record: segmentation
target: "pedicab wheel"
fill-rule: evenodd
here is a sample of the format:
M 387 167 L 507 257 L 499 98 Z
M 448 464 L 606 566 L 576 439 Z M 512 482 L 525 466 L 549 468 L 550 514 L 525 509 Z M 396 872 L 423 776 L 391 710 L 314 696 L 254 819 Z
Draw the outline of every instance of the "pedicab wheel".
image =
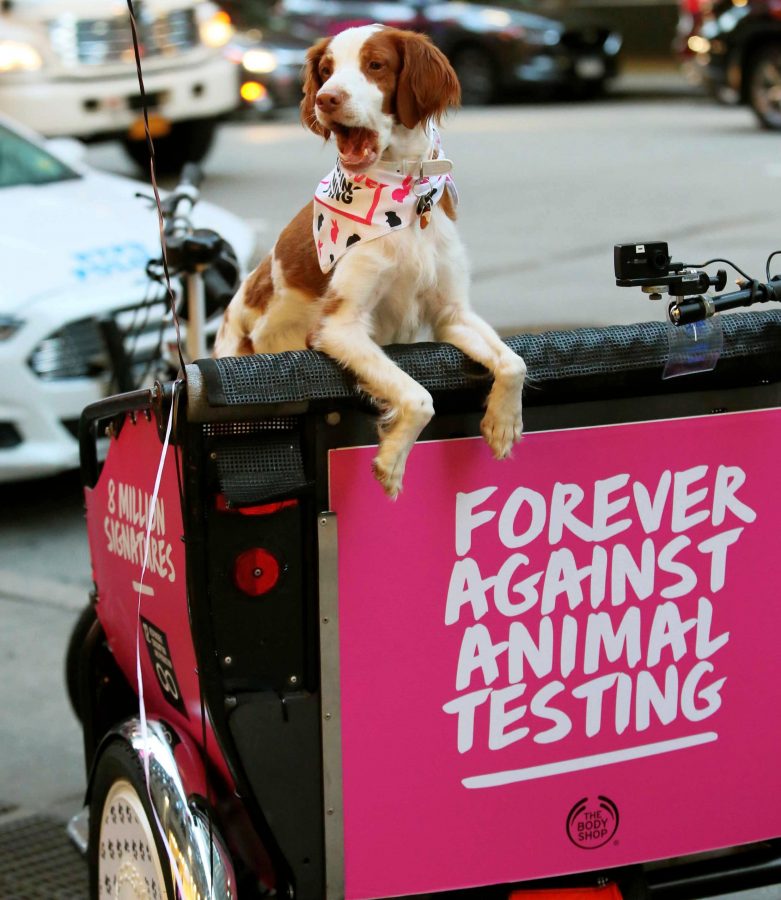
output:
M 90 604 L 82 610 L 72 630 L 67 647 L 65 661 L 65 678 L 68 697 L 74 713 L 79 721 L 82 721 L 80 671 L 82 648 L 89 632 L 96 620 L 97 616 L 94 606 Z
M 126 743 L 118 741 L 106 747 L 98 762 L 91 794 L 88 853 L 91 900 L 176 900 L 165 846 L 158 830 L 147 794 L 142 765 Z

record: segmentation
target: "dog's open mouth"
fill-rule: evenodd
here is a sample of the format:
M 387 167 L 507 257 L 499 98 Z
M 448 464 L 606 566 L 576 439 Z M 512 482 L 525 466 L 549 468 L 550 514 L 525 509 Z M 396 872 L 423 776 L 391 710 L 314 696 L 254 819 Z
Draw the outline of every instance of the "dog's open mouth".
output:
M 364 172 L 376 162 L 380 155 L 378 133 L 365 127 L 351 127 L 335 123 L 329 126 L 335 135 L 340 161 L 343 169 L 353 174 Z

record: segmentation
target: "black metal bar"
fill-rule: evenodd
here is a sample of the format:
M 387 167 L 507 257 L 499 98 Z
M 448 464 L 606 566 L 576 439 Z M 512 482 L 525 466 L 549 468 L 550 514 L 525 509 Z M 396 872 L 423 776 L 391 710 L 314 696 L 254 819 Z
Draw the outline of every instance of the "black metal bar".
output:
M 113 379 L 117 392 L 130 392 L 135 386 L 132 375 L 131 360 L 126 350 L 122 331 L 116 321 L 112 318 L 98 320 L 98 325 L 104 340 L 111 364 Z
M 148 409 L 152 407 L 154 395 L 152 389 L 142 389 L 108 397 L 88 405 L 83 411 L 80 419 L 78 436 L 80 453 L 82 484 L 86 487 L 93 487 L 98 477 L 98 467 L 96 437 L 94 427 L 97 422 L 106 420 L 123 413 Z

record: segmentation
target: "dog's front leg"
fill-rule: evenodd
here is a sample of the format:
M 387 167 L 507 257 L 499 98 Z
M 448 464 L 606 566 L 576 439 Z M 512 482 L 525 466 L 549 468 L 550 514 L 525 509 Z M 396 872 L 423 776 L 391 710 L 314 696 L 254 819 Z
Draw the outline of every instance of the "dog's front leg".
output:
M 435 339 L 454 345 L 470 358 L 479 362 L 493 374 L 494 382 L 488 397 L 485 414 L 481 422 L 481 432 L 496 458 L 501 459 L 509 455 L 514 444 L 520 440 L 523 428 L 522 417 L 522 391 L 527 369 L 523 359 L 511 351 L 488 324 L 466 306 L 459 304 L 449 303 L 441 309 L 440 314 L 434 325 Z
M 394 364 L 370 337 L 373 307 L 378 291 L 378 282 L 372 278 L 360 277 L 353 265 L 354 278 L 335 278 L 323 302 L 324 315 L 313 341 L 314 347 L 326 353 L 354 374 L 360 386 L 384 410 L 379 429 L 379 450 L 374 462 L 374 474 L 388 495 L 394 499 L 400 491 L 407 458 L 414 443 L 434 413 L 433 401 L 428 391 Z

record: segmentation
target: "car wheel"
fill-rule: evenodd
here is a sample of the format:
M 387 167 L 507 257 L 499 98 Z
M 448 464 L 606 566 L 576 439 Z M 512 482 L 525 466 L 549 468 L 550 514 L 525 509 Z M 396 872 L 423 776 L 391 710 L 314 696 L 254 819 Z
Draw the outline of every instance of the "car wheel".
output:
M 212 146 L 216 132 L 218 123 L 216 119 L 195 119 L 175 123 L 168 134 L 153 140 L 155 152 L 155 167 L 157 175 L 177 175 L 186 162 L 200 162 L 205 158 Z M 124 139 L 124 147 L 128 155 L 140 168 L 147 170 L 149 166 L 149 154 L 146 140 L 138 140 Z
M 173 900 L 176 896 L 166 849 L 154 818 L 147 792 L 142 765 L 131 748 L 122 741 L 115 741 L 106 748 L 99 759 L 94 777 L 90 804 L 88 856 L 90 875 L 90 900 L 108 900 L 119 897 L 132 900 Z
M 497 88 L 496 74 L 492 60 L 486 51 L 479 47 L 473 46 L 461 48 L 454 53 L 451 59 L 451 64 L 461 84 L 462 104 L 466 106 L 487 104 L 494 98 Z
M 65 662 L 65 678 L 68 697 L 73 710 L 78 720 L 82 721 L 80 675 L 81 653 L 84 642 L 97 617 L 94 606 L 90 604 L 83 609 L 76 622 L 71 632 L 66 651 Z
M 749 74 L 748 97 L 751 106 L 763 127 L 771 129 L 781 129 L 781 43 L 772 43 L 759 48 Z

